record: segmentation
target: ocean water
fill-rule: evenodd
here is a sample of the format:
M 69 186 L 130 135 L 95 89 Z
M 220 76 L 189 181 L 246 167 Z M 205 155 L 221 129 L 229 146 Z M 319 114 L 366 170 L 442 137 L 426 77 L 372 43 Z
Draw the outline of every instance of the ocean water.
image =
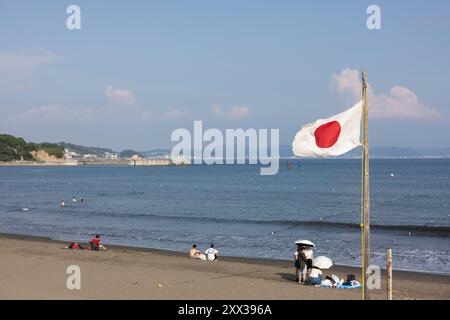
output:
M 44 167 L 0 167 L 0 232 L 43 236 L 70 241 L 88 240 L 94 233 L 101 233 L 104 243 L 156 248 L 187 252 L 193 242 L 205 250 L 213 242 L 222 255 L 264 258 L 292 259 L 295 239 L 309 239 L 317 245 L 316 255 L 327 255 L 339 264 L 360 266 L 360 161 L 339 159 L 301 160 L 302 170 L 294 163 L 293 169 L 288 169 L 285 162 L 280 163 L 280 173 L 274 176 L 260 176 L 258 165 L 197 165 L 186 167 L 126 167 L 114 166 Z M 385 267 L 385 248 L 393 248 L 394 269 L 421 271 L 450 274 L 450 159 L 375 159 L 370 162 L 371 186 L 372 263 Z M 72 203 L 72 196 L 85 198 L 85 203 Z M 59 208 L 60 199 L 65 199 L 67 208 Z

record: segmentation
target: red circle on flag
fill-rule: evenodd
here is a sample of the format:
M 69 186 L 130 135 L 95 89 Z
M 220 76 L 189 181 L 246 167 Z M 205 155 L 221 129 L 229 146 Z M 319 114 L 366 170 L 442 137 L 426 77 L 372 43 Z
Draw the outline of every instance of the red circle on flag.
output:
M 341 131 L 341 127 L 338 121 L 331 121 L 320 126 L 315 130 L 314 134 L 317 146 L 321 148 L 329 148 L 333 146 L 337 141 L 339 137 Z

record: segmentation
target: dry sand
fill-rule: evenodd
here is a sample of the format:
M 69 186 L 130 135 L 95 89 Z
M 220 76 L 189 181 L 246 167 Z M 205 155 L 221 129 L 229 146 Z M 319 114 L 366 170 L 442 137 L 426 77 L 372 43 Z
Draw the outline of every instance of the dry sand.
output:
M 62 249 L 64 243 L 43 238 L 7 235 L 0 235 L 0 299 L 234 299 L 359 299 L 361 295 L 360 289 L 336 289 L 322 288 L 300 285 L 294 282 L 292 262 L 283 261 L 224 257 L 215 262 L 206 262 L 189 259 L 186 254 L 155 250 L 112 246 L 108 252 L 99 252 Z M 450 299 L 450 276 L 443 276 L 399 271 L 394 273 L 394 299 Z M 66 285 L 66 268 L 71 265 L 78 265 L 81 269 L 81 290 L 67 290 Z M 359 269 L 337 266 L 329 271 L 344 277 L 349 273 L 355 273 L 359 279 Z M 384 299 L 386 295 L 385 290 L 385 279 L 383 274 L 381 290 L 373 290 L 372 295 L 373 299 Z

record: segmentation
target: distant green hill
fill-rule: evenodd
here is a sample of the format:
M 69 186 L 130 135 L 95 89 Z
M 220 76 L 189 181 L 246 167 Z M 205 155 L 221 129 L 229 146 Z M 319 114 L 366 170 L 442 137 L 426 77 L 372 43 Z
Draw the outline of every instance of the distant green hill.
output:
M 138 155 L 139 157 L 143 157 L 143 154 L 140 152 L 134 150 L 128 149 L 126 150 L 122 150 L 124 151 L 120 152 L 119 157 L 124 158 L 130 158 L 134 156 L 134 155 Z
M 38 144 L 29 142 L 27 142 L 22 138 L 6 134 L 0 134 L 0 161 L 27 160 L 35 160 L 32 154 L 33 151 L 44 150 L 50 155 L 60 158 L 64 158 L 64 148 L 56 144 L 50 143 L 42 143 Z

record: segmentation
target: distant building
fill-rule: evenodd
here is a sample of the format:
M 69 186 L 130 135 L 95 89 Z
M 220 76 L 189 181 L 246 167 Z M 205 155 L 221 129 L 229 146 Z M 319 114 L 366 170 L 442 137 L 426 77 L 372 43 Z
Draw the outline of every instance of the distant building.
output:
M 178 165 L 191 165 L 191 160 L 189 158 L 185 157 L 172 157 L 171 160 L 173 164 Z
M 142 160 L 142 158 L 135 154 L 136 155 L 133 155 L 130 159 L 135 161 L 138 160 Z
M 79 158 L 80 156 L 80 154 L 78 154 L 75 152 L 70 151 L 69 149 L 65 148 L 64 151 L 64 158 L 66 159 L 70 159 Z
M 86 154 L 81 158 L 86 159 L 94 159 L 98 158 L 98 156 L 94 154 Z
M 104 158 L 107 159 L 118 159 L 118 155 L 116 153 L 104 152 Z

